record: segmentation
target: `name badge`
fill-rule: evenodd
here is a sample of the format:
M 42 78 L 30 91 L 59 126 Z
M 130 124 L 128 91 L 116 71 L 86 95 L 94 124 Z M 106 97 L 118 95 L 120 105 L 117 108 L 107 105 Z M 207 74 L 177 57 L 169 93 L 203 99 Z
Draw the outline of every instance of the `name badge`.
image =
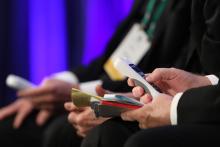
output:
M 142 28 L 140 24 L 137 23 L 133 25 L 133 26 L 126 36 L 119 45 L 118 47 L 113 53 L 104 65 L 104 68 L 107 73 L 111 79 L 115 81 L 117 80 L 121 80 L 125 79 L 125 76 L 119 73 L 116 68 L 114 68 L 113 64 L 116 59 L 119 58 L 125 58 L 129 59 L 132 63 L 137 64 L 140 62 L 140 61 L 148 51 L 150 49 L 151 45 L 151 43 L 146 33 Z

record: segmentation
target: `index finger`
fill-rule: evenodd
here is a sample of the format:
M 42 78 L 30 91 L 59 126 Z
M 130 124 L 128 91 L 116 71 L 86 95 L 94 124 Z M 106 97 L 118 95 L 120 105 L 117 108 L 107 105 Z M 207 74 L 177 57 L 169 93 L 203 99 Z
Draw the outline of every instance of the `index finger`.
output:
M 173 68 L 158 68 L 156 69 L 150 74 L 146 77 L 146 79 L 148 82 L 152 82 L 153 83 L 158 81 L 167 80 L 173 78 L 175 76 L 176 76 L 174 71 Z
M 128 78 L 127 82 L 130 87 L 134 87 L 135 85 L 135 83 L 132 78 Z

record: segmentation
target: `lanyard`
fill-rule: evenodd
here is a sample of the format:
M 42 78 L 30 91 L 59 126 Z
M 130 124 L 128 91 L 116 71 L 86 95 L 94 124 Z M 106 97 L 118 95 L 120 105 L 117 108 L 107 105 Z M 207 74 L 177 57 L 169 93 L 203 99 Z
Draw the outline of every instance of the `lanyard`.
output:
M 150 41 L 153 37 L 153 35 L 155 31 L 157 21 L 158 21 L 164 10 L 168 2 L 168 0 L 160 0 L 160 2 L 156 8 L 154 12 L 154 8 L 156 5 L 157 0 L 149 0 L 148 4 L 147 5 L 145 14 L 143 19 L 141 23 L 141 25 L 144 29 L 144 25 L 145 26 L 149 24 L 149 27 L 146 32 L 148 34 Z

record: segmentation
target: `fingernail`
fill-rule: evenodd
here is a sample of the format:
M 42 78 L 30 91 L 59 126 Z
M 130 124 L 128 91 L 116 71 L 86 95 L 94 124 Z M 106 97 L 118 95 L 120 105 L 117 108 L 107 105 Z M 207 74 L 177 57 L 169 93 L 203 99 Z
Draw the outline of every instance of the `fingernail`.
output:
M 145 78 L 147 81 L 151 81 L 152 79 L 150 75 L 149 75 Z

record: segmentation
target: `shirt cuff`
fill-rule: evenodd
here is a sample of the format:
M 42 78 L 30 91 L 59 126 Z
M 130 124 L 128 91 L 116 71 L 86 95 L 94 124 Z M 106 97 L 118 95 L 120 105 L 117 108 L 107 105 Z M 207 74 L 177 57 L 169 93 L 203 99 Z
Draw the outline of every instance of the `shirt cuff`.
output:
M 79 85 L 79 89 L 84 92 L 88 93 L 92 95 L 97 95 L 97 94 L 95 89 L 97 85 L 102 85 L 103 82 L 100 80 L 96 80 L 94 81 L 86 82 L 82 83 Z
M 61 80 L 72 84 L 78 84 L 79 82 L 79 81 L 76 75 L 73 73 L 69 71 L 62 71 L 64 72 L 59 72 L 51 75 L 50 78 Z
M 217 76 L 213 75 L 207 75 L 206 77 L 209 79 L 212 84 L 213 85 L 217 85 L 219 81 L 219 78 Z
M 184 93 L 177 93 L 174 97 L 171 104 L 170 116 L 171 124 L 173 125 L 177 125 L 177 116 L 178 118 L 177 113 L 177 109 L 178 103 L 180 99 L 183 94 Z

